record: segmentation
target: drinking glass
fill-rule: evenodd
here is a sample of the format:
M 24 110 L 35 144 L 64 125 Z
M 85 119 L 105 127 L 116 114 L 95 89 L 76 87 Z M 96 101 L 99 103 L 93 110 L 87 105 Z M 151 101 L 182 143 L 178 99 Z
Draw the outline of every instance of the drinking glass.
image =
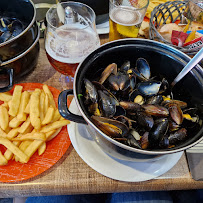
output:
M 109 0 L 109 17 L 110 15 L 109 21 L 109 25 L 110 29 L 109 34 L 109 40 L 111 41 L 119 39 L 128 38 L 134 38 L 138 37 L 139 30 L 142 22 L 144 18 L 149 2 L 149 0 Z
M 96 30 L 95 19 L 95 14 L 93 10 L 88 6 L 82 3 L 76 2 L 63 2 L 56 5 L 49 9 L 46 15 L 47 27 L 46 35 L 45 40 L 45 48 L 48 59 L 50 63 L 56 70 L 62 74 L 60 79 L 63 89 L 67 89 L 72 88 L 74 75 L 78 65 L 86 56 L 100 46 L 100 42 L 99 37 Z

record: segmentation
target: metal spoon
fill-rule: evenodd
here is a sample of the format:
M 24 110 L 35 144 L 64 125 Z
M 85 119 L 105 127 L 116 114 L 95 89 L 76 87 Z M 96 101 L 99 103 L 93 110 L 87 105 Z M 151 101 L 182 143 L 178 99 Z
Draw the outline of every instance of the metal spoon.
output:
M 171 84 L 171 88 L 172 87 L 184 77 L 191 69 L 197 65 L 199 61 L 203 58 L 203 48 L 201 48 L 199 52 L 198 50 L 198 52 L 189 62 L 182 70 L 177 76 Z

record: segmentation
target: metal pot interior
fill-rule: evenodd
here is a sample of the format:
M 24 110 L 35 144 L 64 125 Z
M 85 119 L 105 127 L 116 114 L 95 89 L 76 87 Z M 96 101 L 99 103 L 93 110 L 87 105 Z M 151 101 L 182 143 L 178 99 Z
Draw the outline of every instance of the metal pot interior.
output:
M 128 40 L 122 40 L 116 41 L 106 44 L 102 46 L 87 57 L 80 65 L 76 73 L 75 78 L 74 91 L 74 95 L 81 109 L 84 114 L 83 116 L 94 128 L 98 130 L 96 126 L 91 122 L 89 114 L 86 109 L 84 103 L 83 99 L 78 100 L 77 95 L 80 94 L 84 94 L 84 86 L 83 79 L 86 78 L 90 80 L 95 80 L 95 78 L 99 77 L 104 68 L 111 63 L 117 63 L 119 67 L 126 60 L 130 60 L 133 67 L 138 57 L 142 57 L 146 59 L 149 63 L 151 68 L 152 76 L 161 75 L 167 79 L 170 84 L 177 75 L 187 63 L 190 59 L 188 56 L 177 50 L 169 46 L 154 41 L 148 40 L 136 39 L 134 40 L 130 39 Z M 191 71 L 178 83 L 176 85 L 173 90 L 175 100 L 176 99 L 182 100 L 188 103 L 188 106 L 197 106 L 201 112 L 200 117 L 203 118 L 203 72 L 202 68 L 198 65 Z M 196 129 L 191 132 L 189 132 L 186 141 L 175 147 L 171 149 L 150 150 L 156 152 L 165 152 L 169 151 L 174 152 L 182 150 L 192 146 L 198 142 L 202 139 L 203 131 L 203 127 L 200 129 Z M 135 151 L 140 151 L 147 152 L 148 150 L 138 150 L 127 146 L 123 147 Z M 111 142 L 116 143 L 112 138 Z
M 1 0 L 0 3 L 0 15 L 1 19 L 3 17 L 15 18 L 21 21 L 24 26 L 24 31 L 15 37 L 10 39 L 9 40 L 5 42 L 0 44 L 1 46 L 10 42 L 17 38 L 31 27 L 35 20 L 36 13 L 34 5 L 31 1 L 27 0 Z

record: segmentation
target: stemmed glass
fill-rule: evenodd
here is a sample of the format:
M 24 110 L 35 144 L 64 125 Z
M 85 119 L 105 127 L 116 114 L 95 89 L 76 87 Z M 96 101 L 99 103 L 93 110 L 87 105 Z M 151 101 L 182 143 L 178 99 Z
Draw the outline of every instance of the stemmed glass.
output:
M 47 28 L 45 40 L 45 48 L 48 59 L 50 63 L 56 70 L 62 74 L 60 79 L 63 89 L 72 89 L 74 75 L 78 65 L 86 56 L 100 46 L 100 42 L 99 37 L 96 30 L 95 19 L 95 14 L 93 10 L 88 6 L 84 4 L 78 2 L 69 2 L 58 3 L 48 10 L 47 15 L 46 13 Z

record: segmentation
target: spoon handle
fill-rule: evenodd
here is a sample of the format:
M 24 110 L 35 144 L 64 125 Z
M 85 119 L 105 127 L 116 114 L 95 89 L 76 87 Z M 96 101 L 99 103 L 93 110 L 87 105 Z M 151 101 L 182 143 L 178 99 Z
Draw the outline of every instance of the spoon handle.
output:
M 198 52 L 189 62 L 182 70 L 177 76 L 174 80 L 171 85 L 172 87 L 184 77 L 194 66 L 195 68 L 195 65 L 197 65 L 199 61 L 203 58 L 203 48 L 201 48 L 199 52 L 198 50 Z

